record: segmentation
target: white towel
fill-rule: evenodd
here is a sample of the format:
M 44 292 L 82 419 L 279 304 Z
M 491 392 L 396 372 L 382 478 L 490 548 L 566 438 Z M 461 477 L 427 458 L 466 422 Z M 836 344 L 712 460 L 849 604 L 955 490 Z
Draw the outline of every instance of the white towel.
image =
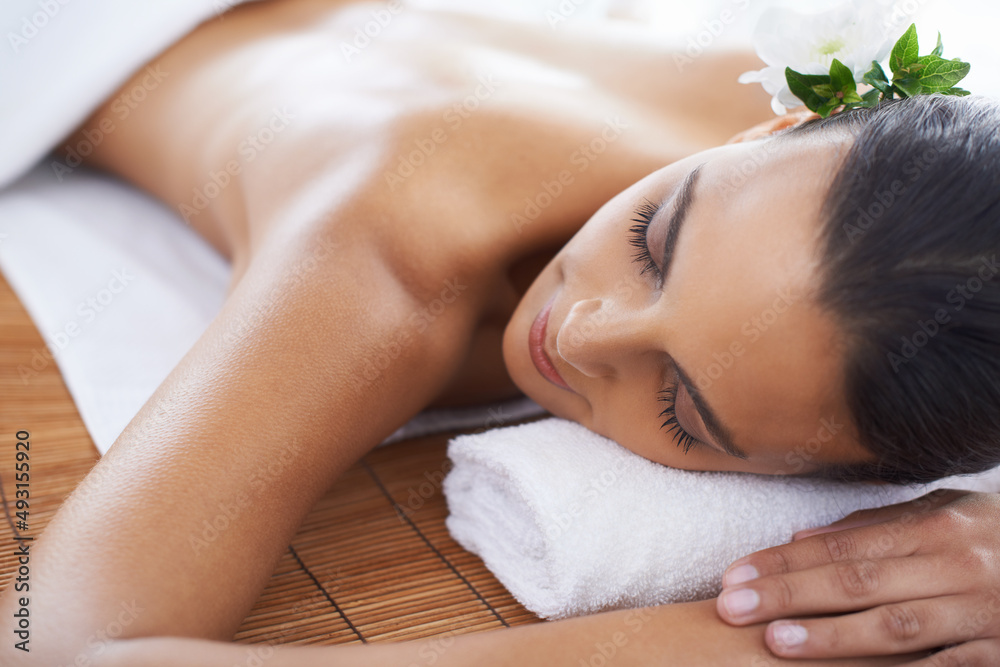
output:
M 450 515 L 445 521 L 451 534 L 464 548 L 479 555 L 496 577 L 526 608 L 544 619 L 558 619 L 609 610 L 709 598 L 719 594 L 722 571 L 734 560 L 753 551 L 787 542 L 795 531 L 831 523 L 855 510 L 906 501 L 941 486 L 986 491 L 1000 491 L 1000 468 L 978 476 L 956 477 L 930 485 L 906 487 L 739 473 L 685 471 L 658 465 L 575 423 L 551 417 L 537 422 L 453 438 L 447 451 L 453 465 L 443 484 Z

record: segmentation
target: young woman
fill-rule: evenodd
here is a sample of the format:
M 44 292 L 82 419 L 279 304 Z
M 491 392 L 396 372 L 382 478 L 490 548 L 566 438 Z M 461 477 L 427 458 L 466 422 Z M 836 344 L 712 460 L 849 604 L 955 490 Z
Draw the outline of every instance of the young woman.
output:
M 990 102 L 937 98 L 850 115 L 767 138 L 808 115 L 772 118 L 764 93 L 734 83 L 755 61 L 749 55 L 707 56 L 683 64 L 657 43 L 542 29 L 449 13 L 326 0 L 247 4 L 194 31 L 155 61 L 166 78 L 89 159 L 161 198 L 233 262 L 229 299 L 215 321 L 63 506 L 33 550 L 33 654 L 0 648 L 6 664 L 229 665 L 244 660 L 243 649 L 226 643 L 254 603 L 304 515 L 342 471 L 424 407 L 501 399 L 522 391 L 559 416 L 573 419 L 656 462 L 689 469 L 837 475 L 891 481 L 933 478 L 997 464 L 997 293 L 990 263 L 998 242 L 1000 147 L 990 132 L 1000 113 Z M 904 507 L 856 520 L 891 522 L 813 537 L 756 556 L 732 569 L 717 601 L 643 609 L 643 629 L 618 655 L 616 664 L 783 664 L 764 645 L 788 657 L 843 657 L 827 664 L 898 664 L 944 644 L 959 644 L 932 657 L 986 665 L 1000 620 L 958 625 L 986 608 L 988 590 L 999 583 L 994 532 L 980 529 L 999 515 L 992 495 L 970 494 L 916 514 Z M 630 610 L 459 638 L 438 665 L 577 665 L 597 637 L 611 636 L 638 612 Z M 277 648 L 269 665 L 409 665 L 420 643 L 360 647 Z M 185 536 L 237 496 L 251 505 L 208 551 L 192 555 Z M 85 640 L 133 598 L 144 610 L 120 640 L 97 649 Z M 245 482 L 293 442 L 293 463 L 248 498 Z M 788 454 L 814 436 L 824 421 L 844 425 L 794 470 Z M 361 47 L 351 39 L 376 9 L 392 17 L 382 32 Z M 766 626 L 768 619 L 858 610 L 857 614 Z M 447 307 L 432 319 L 419 315 L 435 299 Z M 6 591 L 0 615 L 9 620 L 17 601 Z M 113 95 L 84 127 L 112 113 Z M 966 291 L 960 309 L 950 290 L 958 280 Z M 731 360 L 722 374 L 706 372 L 719 357 Z M 881 530 L 896 537 L 873 556 Z

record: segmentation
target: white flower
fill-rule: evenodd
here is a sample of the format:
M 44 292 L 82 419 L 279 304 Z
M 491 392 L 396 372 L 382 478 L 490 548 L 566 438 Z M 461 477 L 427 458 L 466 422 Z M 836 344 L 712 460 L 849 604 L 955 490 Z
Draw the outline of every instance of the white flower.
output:
M 856 82 L 861 82 L 873 60 L 881 63 L 888 55 L 895 41 L 886 27 L 890 25 L 891 6 L 870 0 L 851 0 L 822 13 L 803 14 L 787 8 L 771 7 L 763 13 L 754 31 L 753 43 L 758 55 L 768 66 L 760 70 L 746 72 L 739 77 L 739 83 L 761 82 L 766 92 L 773 96 L 772 107 L 777 115 L 786 113 L 788 107 L 800 106 L 802 102 L 790 92 L 785 77 L 786 66 L 803 74 L 828 74 L 834 57 L 854 72 Z

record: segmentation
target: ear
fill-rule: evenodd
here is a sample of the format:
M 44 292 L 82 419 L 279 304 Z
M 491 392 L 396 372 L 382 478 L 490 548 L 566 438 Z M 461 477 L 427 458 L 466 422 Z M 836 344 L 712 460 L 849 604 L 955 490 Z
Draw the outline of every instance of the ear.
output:
M 726 144 L 738 143 L 757 139 L 801 124 L 820 116 L 803 105 L 791 110 L 787 114 L 779 116 L 754 126 L 736 135 L 727 141 Z

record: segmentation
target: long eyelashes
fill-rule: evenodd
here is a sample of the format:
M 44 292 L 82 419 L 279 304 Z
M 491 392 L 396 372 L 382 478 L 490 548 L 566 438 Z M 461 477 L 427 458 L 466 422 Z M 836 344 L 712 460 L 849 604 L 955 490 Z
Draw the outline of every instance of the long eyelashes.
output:
M 643 264 L 640 275 L 650 272 L 658 276 L 660 271 L 652 258 L 649 251 L 647 236 L 647 231 L 652 219 L 658 211 L 660 207 L 652 203 L 648 199 L 644 199 L 642 204 L 635 211 L 636 218 L 631 219 L 635 224 L 629 228 L 629 244 L 637 250 L 633 255 L 633 261 Z
M 692 447 L 698 444 L 698 440 L 687 432 L 678 422 L 675 409 L 676 407 L 676 397 L 677 385 L 671 387 L 658 392 L 658 400 L 666 403 L 667 405 L 659 415 L 660 418 L 666 417 L 667 419 L 660 425 L 661 430 L 669 426 L 667 432 L 675 435 L 678 441 L 677 446 L 682 448 L 685 455 Z
M 635 212 L 636 217 L 632 219 L 633 224 L 629 230 L 629 244 L 637 250 L 633 255 L 633 261 L 644 264 L 640 275 L 651 272 L 660 278 L 660 270 L 650 255 L 647 237 L 648 228 L 653 218 L 661 208 L 645 198 Z M 678 421 L 675 410 L 677 385 L 658 391 L 658 400 L 667 404 L 658 417 L 667 419 L 661 424 L 660 429 L 667 428 L 667 432 L 673 434 L 677 441 L 677 446 L 682 448 L 684 454 L 699 443 L 697 439 L 685 431 Z

